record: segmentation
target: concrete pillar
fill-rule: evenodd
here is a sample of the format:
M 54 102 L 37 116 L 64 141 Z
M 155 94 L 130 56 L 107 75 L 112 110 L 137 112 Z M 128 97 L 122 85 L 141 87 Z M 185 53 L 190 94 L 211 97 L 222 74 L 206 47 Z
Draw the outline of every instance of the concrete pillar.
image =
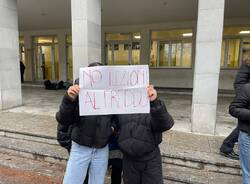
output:
M 215 134 L 216 118 L 217 98 L 220 67 L 221 48 L 222 40 L 223 25 L 224 15 L 224 8 L 225 0 L 199 0 L 196 42 L 195 68 L 194 73 L 193 99 L 192 102 L 192 112 L 191 116 L 192 122 L 192 131 L 194 132 L 208 134 Z
M 72 41 L 73 63 L 73 75 L 74 79 L 79 78 L 79 67 L 86 67 L 89 63 L 96 62 L 101 62 L 101 0 L 71 0 L 72 27 Z
M 58 47 L 59 53 L 59 80 L 61 80 L 66 81 L 67 79 L 67 68 L 66 51 L 66 35 L 64 33 L 60 33 L 59 35 L 58 33 L 58 45 L 59 49 Z
M 146 29 L 143 29 L 141 32 L 141 43 L 140 58 L 140 64 L 149 64 L 150 56 L 150 30 Z
M 0 110 L 9 108 L 20 105 L 22 104 L 21 85 L 19 54 L 19 41 L 18 30 L 17 7 L 17 0 L 0 0 Z
M 27 34 L 24 35 L 24 40 L 25 56 L 25 68 L 26 66 L 24 76 L 25 81 L 33 81 L 33 77 L 32 62 L 32 39 L 31 35 Z

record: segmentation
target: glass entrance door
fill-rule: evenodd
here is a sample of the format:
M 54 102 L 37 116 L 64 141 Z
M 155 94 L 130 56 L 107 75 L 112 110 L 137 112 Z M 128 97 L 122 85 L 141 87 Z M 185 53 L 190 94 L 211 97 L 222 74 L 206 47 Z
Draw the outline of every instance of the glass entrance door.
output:
M 59 74 L 58 45 L 58 41 L 56 36 L 39 36 L 33 38 L 33 67 L 34 79 L 35 81 L 52 80 L 58 80 L 59 78 Z
M 127 42 L 111 42 L 106 45 L 106 54 L 107 58 L 106 60 L 108 61 L 107 64 L 112 65 L 126 65 L 131 64 L 131 58 L 130 60 L 131 54 L 131 44 L 130 44 Z
M 58 80 L 58 56 L 56 53 L 56 52 L 58 48 L 54 48 L 56 47 L 52 45 L 37 45 L 35 48 L 35 63 L 34 61 L 35 69 L 35 81 L 50 80 Z
M 106 36 L 106 42 L 105 46 L 106 52 L 105 50 L 106 58 L 106 64 L 111 65 L 135 65 L 140 64 L 140 37 L 141 39 L 140 33 L 107 33 Z

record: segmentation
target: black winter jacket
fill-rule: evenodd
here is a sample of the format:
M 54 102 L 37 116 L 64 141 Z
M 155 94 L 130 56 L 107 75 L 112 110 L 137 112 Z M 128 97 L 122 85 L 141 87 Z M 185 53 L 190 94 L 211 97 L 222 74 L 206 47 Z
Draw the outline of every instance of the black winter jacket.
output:
M 250 66 L 245 63 L 247 62 L 243 61 L 243 63 L 242 63 L 240 68 L 236 76 L 234 83 L 234 88 L 236 92 L 237 95 L 240 91 L 241 87 L 245 84 L 249 82 L 250 78 Z
M 77 98 L 74 102 L 69 98 L 67 94 L 65 94 L 65 95 L 60 106 L 59 112 L 56 113 L 56 118 L 59 124 L 67 126 L 72 125 L 71 140 L 81 145 L 97 148 L 101 148 L 107 145 L 112 134 L 111 121 L 111 115 L 86 116 L 79 116 L 79 109 L 78 100 Z
M 239 130 L 240 130 L 249 134 L 250 136 L 250 85 L 249 83 L 242 86 L 241 89 L 229 107 L 229 112 L 233 117 L 238 118 L 238 122 Z
M 174 125 L 174 121 L 167 111 L 165 106 L 163 102 L 159 100 L 156 100 L 150 104 L 150 114 L 131 114 L 117 115 L 118 130 L 118 143 L 123 153 L 130 157 L 134 159 L 141 160 L 145 160 L 150 159 L 150 157 L 154 155 L 154 152 L 158 150 L 158 146 L 162 140 L 162 132 L 170 129 Z
M 70 152 L 71 146 L 72 142 L 71 144 L 71 137 L 72 127 L 74 126 L 70 125 L 63 125 L 59 123 L 58 122 L 57 129 L 57 140 L 60 145 L 66 149 L 67 149 L 68 152 Z

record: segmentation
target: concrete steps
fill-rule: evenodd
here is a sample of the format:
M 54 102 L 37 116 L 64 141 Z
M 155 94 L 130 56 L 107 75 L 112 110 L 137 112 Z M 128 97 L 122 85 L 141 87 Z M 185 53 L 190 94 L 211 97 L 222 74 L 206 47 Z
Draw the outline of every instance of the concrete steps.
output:
M 164 181 L 168 184 L 180 184 L 184 183 L 191 184 L 236 184 L 240 183 L 240 169 L 238 161 L 231 160 L 220 156 L 219 154 L 209 153 L 205 153 L 200 151 L 186 150 L 171 147 L 167 142 L 161 144 Z M 11 131 L 2 131 L 0 133 L 0 153 L 13 155 L 17 155 L 21 157 L 31 159 L 37 161 L 41 161 L 65 166 L 68 155 L 67 151 L 58 145 L 55 137 L 41 136 Z M 0 161 L 0 166 L 2 165 Z

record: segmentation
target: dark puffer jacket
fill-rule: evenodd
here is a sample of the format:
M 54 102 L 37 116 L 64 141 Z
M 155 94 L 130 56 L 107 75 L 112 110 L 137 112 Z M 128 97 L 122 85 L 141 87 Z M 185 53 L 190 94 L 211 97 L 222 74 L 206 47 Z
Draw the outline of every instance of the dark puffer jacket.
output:
M 57 140 L 60 145 L 66 149 L 67 149 L 68 152 L 70 152 L 71 146 L 72 142 L 71 144 L 71 137 L 72 127 L 74 126 L 70 125 L 63 125 L 59 123 L 58 122 L 57 129 Z
M 79 109 L 78 100 L 77 98 L 74 102 L 69 98 L 67 94 L 65 94 L 65 95 L 60 106 L 59 112 L 56 113 L 56 118 L 59 124 L 67 126 L 72 125 L 71 140 L 81 145 L 97 148 L 101 148 L 107 145 L 112 134 L 112 127 L 111 129 L 112 124 L 111 115 L 88 116 L 79 116 Z
M 249 134 L 250 136 L 250 85 L 249 83 L 242 86 L 241 89 L 229 107 L 229 113 L 234 117 L 238 119 L 238 123 L 239 129 L 240 130 Z
M 241 88 L 244 84 L 249 83 L 250 77 L 250 68 L 249 64 L 246 63 L 246 61 L 242 61 L 244 62 L 242 63 L 240 68 L 236 76 L 234 83 L 234 88 L 236 92 L 237 95 L 239 93 Z
M 119 132 L 118 143 L 123 153 L 135 159 L 142 160 L 150 159 L 150 154 L 154 155 L 153 152 L 158 150 L 158 146 L 162 140 L 162 132 L 170 129 L 174 125 L 174 121 L 167 111 L 165 106 L 163 102 L 159 100 L 156 100 L 150 104 L 150 114 L 128 114 L 120 115 L 116 116 L 118 125 Z

